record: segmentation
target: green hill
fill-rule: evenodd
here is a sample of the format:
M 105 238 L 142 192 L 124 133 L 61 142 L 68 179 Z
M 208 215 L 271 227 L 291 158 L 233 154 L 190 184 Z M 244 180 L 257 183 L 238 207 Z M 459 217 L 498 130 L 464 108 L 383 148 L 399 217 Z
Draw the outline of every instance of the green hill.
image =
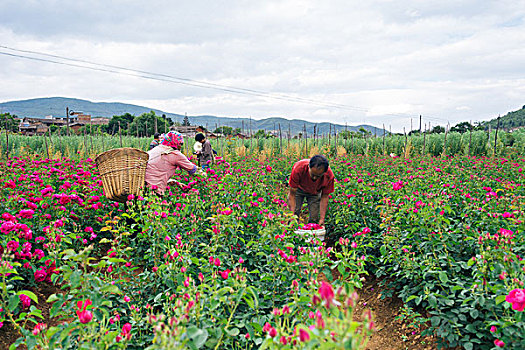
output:
M 521 109 L 516 111 L 510 112 L 500 118 L 499 125 L 500 129 L 509 130 L 519 127 L 525 127 L 525 104 Z M 496 118 L 489 121 L 483 122 L 482 125 L 485 129 L 490 129 L 488 128 L 496 129 L 498 122 L 497 118 Z
M 110 118 L 115 115 L 121 115 L 128 113 L 136 116 L 153 111 L 159 116 L 164 114 L 175 122 L 183 122 L 184 115 L 162 111 L 157 109 L 129 104 L 114 102 L 93 102 L 86 100 L 61 97 L 50 97 L 48 98 L 38 98 L 0 103 L 0 113 L 8 113 L 22 117 L 44 117 L 49 115 L 58 116 L 65 116 L 67 106 L 72 111 L 82 112 L 97 117 L 106 117 Z M 350 131 L 358 131 L 363 128 L 373 134 L 382 135 L 384 130 L 368 125 L 349 126 L 324 122 L 320 123 L 313 123 L 305 120 L 278 118 L 269 118 L 257 120 L 248 118 L 218 117 L 210 115 L 203 115 L 199 116 L 188 116 L 191 125 L 198 125 L 207 126 L 208 130 L 213 130 L 218 126 L 229 126 L 233 128 L 243 128 L 246 133 L 251 128 L 254 132 L 260 129 L 267 130 L 278 130 L 280 124 L 283 135 L 290 130 L 292 135 L 304 132 L 305 127 L 308 135 L 313 137 L 314 125 L 318 134 L 327 134 L 330 130 L 338 132 L 346 129 Z

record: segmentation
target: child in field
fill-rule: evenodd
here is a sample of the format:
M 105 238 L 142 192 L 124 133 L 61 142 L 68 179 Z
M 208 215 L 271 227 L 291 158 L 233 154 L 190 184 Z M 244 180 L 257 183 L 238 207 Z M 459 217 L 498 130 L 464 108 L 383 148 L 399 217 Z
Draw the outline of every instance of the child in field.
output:
M 160 144 L 160 133 L 155 133 L 154 135 L 154 139 L 152 141 L 149 146 L 149 150 L 153 149 L 154 148 Z
M 199 143 L 202 145 L 202 149 L 199 151 L 196 150 L 199 148 L 197 144 L 195 148 L 199 162 L 199 164 L 203 169 L 207 169 L 211 165 L 213 164 L 215 159 L 213 150 L 210 141 L 206 138 L 204 134 L 198 133 L 195 137 L 196 143 Z

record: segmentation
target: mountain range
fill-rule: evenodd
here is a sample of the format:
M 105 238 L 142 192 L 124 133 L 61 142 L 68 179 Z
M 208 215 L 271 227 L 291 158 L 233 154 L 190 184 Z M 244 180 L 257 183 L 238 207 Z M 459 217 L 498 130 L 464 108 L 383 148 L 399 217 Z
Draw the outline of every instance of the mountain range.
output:
M 108 117 L 129 113 L 136 116 L 153 111 L 159 116 L 164 115 L 176 122 L 182 123 L 184 115 L 166 112 L 158 109 L 130 104 L 115 102 L 93 102 L 81 99 L 61 97 L 48 97 L 4 102 L 0 104 L 0 113 L 8 113 L 21 117 L 44 117 L 49 115 L 58 116 L 65 116 L 67 106 L 70 111 L 82 112 L 93 117 Z M 256 120 L 244 117 L 219 117 L 211 115 L 200 115 L 196 116 L 188 116 L 191 125 L 202 125 L 213 131 L 217 126 L 229 126 L 233 128 L 240 128 L 247 132 L 251 128 L 254 132 L 258 130 L 278 130 L 280 124 L 283 135 L 289 131 L 294 135 L 305 131 L 312 136 L 315 126 L 317 134 L 325 134 L 331 131 L 339 132 L 345 130 L 358 131 L 362 128 L 376 135 L 383 135 L 383 129 L 368 125 L 347 126 L 345 125 L 325 122 L 321 123 L 314 123 L 300 119 L 270 118 Z

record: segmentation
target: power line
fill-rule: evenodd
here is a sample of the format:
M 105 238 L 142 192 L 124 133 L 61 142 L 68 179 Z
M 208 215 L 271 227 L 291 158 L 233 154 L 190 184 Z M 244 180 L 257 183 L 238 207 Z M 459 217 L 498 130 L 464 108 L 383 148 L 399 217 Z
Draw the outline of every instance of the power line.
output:
M 89 64 L 94 67 L 48 59 L 4 52 L 0 52 L 3 55 L 64 65 L 68 66 L 131 76 L 180 84 L 191 86 L 211 89 L 239 94 L 256 96 L 282 100 L 290 102 L 296 102 L 325 107 L 367 112 L 367 109 L 360 107 L 341 104 L 321 101 L 282 94 L 277 94 L 269 92 L 212 83 L 185 78 L 163 74 L 104 64 L 94 62 L 85 60 L 71 58 L 28 50 L 21 50 L 1 45 L 0 48 L 7 49 L 12 51 L 39 55 L 67 61 Z
M 283 94 L 279 94 L 258 90 L 242 88 L 191 79 L 158 73 L 140 70 L 119 66 L 111 65 L 85 60 L 75 58 L 71 58 L 47 53 L 30 50 L 23 50 L 1 45 L 0 48 L 22 53 L 37 55 L 53 58 L 49 59 L 10 53 L 0 51 L 2 55 L 26 59 L 90 70 L 123 75 L 190 86 L 210 89 L 243 95 L 248 95 L 306 104 L 317 106 L 364 112 L 368 112 L 368 109 L 361 107 L 322 101 Z M 416 116 L 402 113 L 385 113 L 384 116 L 402 117 L 407 118 Z M 438 122 L 449 122 L 449 120 L 431 116 L 424 116 L 425 119 Z M 56 59 L 62 60 L 70 62 L 57 61 Z M 92 66 L 82 65 L 87 64 Z

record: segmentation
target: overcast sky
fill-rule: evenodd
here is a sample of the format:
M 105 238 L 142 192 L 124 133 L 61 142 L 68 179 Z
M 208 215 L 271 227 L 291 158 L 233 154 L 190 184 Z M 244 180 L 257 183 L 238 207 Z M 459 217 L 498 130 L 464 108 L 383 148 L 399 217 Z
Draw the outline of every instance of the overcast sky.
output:
M 420 115 L 432 125 L 487 120 L 521 108 L 525 103 L 525 0 L 462 0 L 380 1 L 373 0 L 265 1 L 154 1 L 73 1 L 1 0 L 0 5 L 0 102 L 40 97 L 64 96 L 94 101 L 133 103 L 178 114 L 260 118 L 279 117 L 352 124 L 392 125 L 393 132 L 408 128 L 412 117 L 415 129 Z M 85 61 L 67 61 L 63 58 Z

